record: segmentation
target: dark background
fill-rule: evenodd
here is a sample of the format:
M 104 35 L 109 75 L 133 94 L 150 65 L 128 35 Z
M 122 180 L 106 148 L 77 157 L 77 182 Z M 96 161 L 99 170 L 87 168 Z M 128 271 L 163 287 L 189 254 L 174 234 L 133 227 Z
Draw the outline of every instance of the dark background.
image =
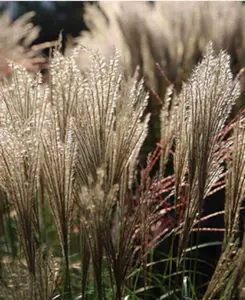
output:
M 72 37 L 78 36 L 80 31 L 88 29 L 87 28 L 83 20 L 84 8 L 84 2 L 62 1 L 57 2 L 49 1 L 15 1 L 0 2 L 0 12 L 7 10 L 11 16 L 13 20 L 17 19 L 18 17 L 27 12 L 32 11 L 36 13 L 35 17 L 32 19 L 32 23 L 41 27 L 41 30 L 39 39 L 35 41 L 35 44 L 44 42 L 48 41 L 52 41 L 57 39 L 60 32 L 62 30 L 64 40 L 69 35 L 74 36 Z

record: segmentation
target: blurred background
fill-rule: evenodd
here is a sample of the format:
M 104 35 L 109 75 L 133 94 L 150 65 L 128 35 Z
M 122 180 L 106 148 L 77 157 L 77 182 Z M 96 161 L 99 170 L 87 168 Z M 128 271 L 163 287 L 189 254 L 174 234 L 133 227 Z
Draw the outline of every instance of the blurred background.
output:
M 61 30 L 63 30 L 63 35 L 65 39 L 69 35 L 74 36 L 72 37 L 78 36 L 81 30 L 86 30 L 87 28 L 83 20 L 84 6 L 84 2 L 62 1 L 63 2 L 45 1 L 27 1 L 29 2 L 21 1 L 0 1 L 0 12 L 6 11 L 9 13 L 13 20 L 15 20 L 26 12 L 33 11 L 37 14 L 35 16 L 32 20 L 32 23 L 41 27 L 40 37 L 35 41 L 35 45 L 36 44 L 57 39 L 58 36 Z

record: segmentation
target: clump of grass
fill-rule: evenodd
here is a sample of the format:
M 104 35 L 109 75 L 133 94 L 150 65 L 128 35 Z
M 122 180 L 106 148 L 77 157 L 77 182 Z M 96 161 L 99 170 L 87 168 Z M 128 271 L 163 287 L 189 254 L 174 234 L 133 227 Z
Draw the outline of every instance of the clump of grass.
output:
M 178 96 L 173 86 L 169 86 L 161 116 L 161 141 L 146 162 L 146 168 L 139 172 L 139 153 L 148 133 L 149 114 L 145 114 L 149 96 L 144 86 L 144 81 L 138 79 L 138 69 L 133 77 L 125 77 L 117 50 L 109 58 L 82 46 L 76 47 L 70 55 L 63 56 L 57 49 L 53 50 L 50 66 L 50 81 L 43 84 L 41 74 L 29 74 L 23 66 L 12 64 L 12 79 L 0 82 L 0 137 L 0 185 L 5 198 L 5 213 L 6 233 L 3 237 L 1 256 L 4 273 L 9 270 L 9 276 L 1 279 L 2 295 L 7 299 L 65 299 L 88 298 L 92 295 L 98 299 L 122 299 L 138 288 L 138 294 L 148 293 L 152 283 L 161 282 L 162 299 L 172 296 L 199 298 L 200 289 L 196 284 L 199 242 L 193 238 L 195 231 L 198 237 L 202 231 L 202 222 L 212 216 L 203 215 L 203 207 L 210 194 L 225 186 L 227 193 L 224 213 L 225 222 L 223 251 L 203 299 L 210 299 L 217 295 L 232 296 L 243 281 L 239 264 L 243 265 L 244 247 L 238 243 L 237 233 L 243 197 L 243 115 L 227 125 L 227 119 L 240 92 L 238 78 L 233 80 L 227 53 L 222 50 L 216 57 L 211 42 L 202 61 L 195 69 Z M 154 262 L 148 261 L 155 256 L 151 253 L 162 243 L 167 243 L 164 264 L 164 275 L 160 278 L 153 271 Z M 82 73 L 75 60 L 84 51 L 90 59 L 90 66 Z M 222 276 L 222 281 L 230 283 L 230 289 L 226 289 L 216 280 Z M 151 174 L 160 159 L 160 167 L 156 177 Z M 52 239 L 49 222 L 54 222 Z M 232 155 L 231 165 L 223 166 Z
M 99 49 L 106 56 L 111 55 L 114 45 L 118 49 L 124 69 L 125 75 L 132 76 L 136 67 L 140 66 L 140 75 L 145 77 L 145 85 L 151 90 L 156 91 L 164 102 L 169 82 L 173 82 L 177 93 L 181 91 L 183 81 L 187 80 L 191 71 L 201 59 L 209 42 L 213 40 L 213 46 L 216 53 L 225 48 L 231 56 L 231 65 L 232 71 L 235 75 L 244 65 L 244 45 L 245 38 L 243 29 L 245 20 L 243 4 L 239 2 L 235 3 L 203 2 L 190 2 L 183 6 L 173 2 L 158 2 L 154 3 L 140 2 L 125 3 L 119 2 L 109 3 L 101 1 L 95 4 L 85 4 L 84 19 L 89 31 L 82 31 L 79 37 L 75 39 L 74 43 L 81 43 L 95 50 Z M 147 111 L 151 113 L 151 118 L 149 124 L 149 134 L 141 152 L 142 159 L 141 164 L 143 165 L 149 151 L 154 151 L 155 144 L 160 140 L 160 112 L 162 104 L 155 96 L 153 91 L 150 95 Z M 87 54 L 83 53 L 78 56 L 78 63 L 81 70 L 85 69 L 88 63 Z M 243 104 L 243 97 L 237 104 L 237 111 Z M 156 62 L 161 67 L 161 73 L 156 66 Z
M 18 258 L 26 260 L 28 272 L 37 282 L 36 255 L 44 243 L 42 231 L 46 230 L 42 213 L 43 201 L 48 201 L 55 222 L 64 261 L 64 295 L 69 298 L 72 294 L 70 272 L 70 236 L 73 219 L 77 216 L 82 227 L 81 247 L 87 247 L 92 264 L 98 299 L 102 297 L 102 263 L 105 259 L 105 252 L 111 261 L 108 268 L 117 286 L 117 299 L 121 298 L 127 270 L 131 264 L 131 257 L 129 253 L 133 252 L 133 236 L 143 220 L 139 218 L 139 208 L 135 214 L 131 211 L 132 203 L 128 208 L 127 191 L 131 187 L 140 148 L 146 136 L 148 117 L 142 119 L 148 96 L 143 87 L 143 81 L 139 82 L 134 77 L 130 82 L 126 82 L 119 67 L 117 53 L 108 61 L 99 55 L 91 52 L 92 67 L 83 76 L 76 65 L 75 58 L 81 49 L 76 49 L 71 56 L 65 57 L 55 50 L 50 66 L 50 81 L 48 85 L 42 83 L 40 74 L 32 76 L 21 67 L 13 64 L 12 82 L 4 81 L 1 85 L 2 128 L 1 161 L 2 168 L 1 177 L 1 185 L 7 196 L 7 205 L 14 213 L 19 245 Z M 124 251 L 113 242 L 112 230 L 112 217 L 115 206 L 123 221 L 123 227 L 117 224 L 125 243 L 129 243 Z M 132 214 L 132 224 L 126 222 L 126 211 Z M 112 261 L 120 266 L 121 275 L 117 274 L 118 266 L 111 269 Z M 126 126 L 124 125 L 129 118 L 132 122 Z M 86 267 L 82 275 L 86 278 Z

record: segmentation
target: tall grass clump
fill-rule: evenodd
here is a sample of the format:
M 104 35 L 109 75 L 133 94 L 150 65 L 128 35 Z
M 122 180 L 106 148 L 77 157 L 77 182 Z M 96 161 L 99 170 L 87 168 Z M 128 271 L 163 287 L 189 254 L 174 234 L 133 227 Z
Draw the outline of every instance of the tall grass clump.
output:
M 44 82 L 40 73 L 30 73 L 21 65 L 11 62 L 12 76 L 0 81 L 0 182 L 1 200 L 4 206 L 0 253 L 1 262 L 0 293 L 2 299 L 29 299 L 33 300 L 70 299 L 215 299 L 230 299 L 244 292 L 244 243 L 241 231 L 241 213 L 244 197 L 244 111 L 230 122 L 229 115 L 240 94 L 239 75 L 234 80 L 230 68 L 230 56 L 223 50 L 217 55 L 209 42 L 202 60 L 194 69 L 179 94 L 173 85 L 167 86 L 163 105 L 161 109 L 161 136 L 154 152 L 148 154 L 143 166 L 139 164 L 142 145 L 149 134 L 148 127 L 150 115 L 147 111 L 149 96 L 137 67 L 132 76 L 126 76 L 117 49 L 107 56 L 78 44 L 68 55 L 61 54 L 57 46 L 52 50 L 49 66 L 49 82 Z M 210 213 L 206 211 L 206 205 L 217 191 L 225 190 L 223 209 Z M 220 246 L 220 256 L 211 262 L 202 256 L 201 250 L 214 246 Z M 224 224 L 222 228 L 206 227 L 202 223 L 220 215 Z M 223 237 L 211 243 L 209 239 L 202 243 L 204 232 L 211 234 L 222 231 Z M 81 71 L 76 60 L 84 54 L 90 59 L 87 68 Z M 207 274 L 202 271 L 203 265 L 209 268 Z
M 95 4 L 85 4 L 84 19 L 89 31 L 82 31 L 80 35 L 74 42 L 86 45 L 95 50 L 99 48 L 102 53 L 107 56 L 111 54 L 114 46 L 118 49 L 125 72 L 128 76 L 132 75 L 136 67 L 140 65 L 140 75 L 144 75 L 146 87 L 158 93 L 163 101 L 169 81 L 173 83 L 178 93 L 181 89 L 182 82 L 187 80 L 191 71 L 204 55 L 208 42 L 212 40 L 215 51 L 226 49 L 231 56 L 231 65 L 232 71 L 235 75 L 244 65 L 245 36 L 243 28 L 245 23 L 243 3 L 239 2 L 234 3 L 224 2 L 190 2 L 180 5 L 176 2 L 133 2 L 129 3 L 117 2 L 109 3 L 101 1 Z M 160 138 L 160 109 L 162 104 L 151 92 L 147 111 L 151 113 L 149 125 L 150 133 L 142 150 L 143 162 L 148 152 L 154 150 L 153 146 Z M 79 67 L 83 70 L 88 62 L 86 53 L 78 56 Z M 242 98 L 236 105 L 237 109 L 243 105 Z
M 10 80 L 4 79 L 1 85 L 1 187 L 5 196 L 6 224 L 10 223 L 12 233 L 16 235 L 16 240 L 12 241 L 15 253 L 14 258 L 9 251 L 9 240 L 4 236 L 5 253 L 3 263 L 7 257 L 11 264 L 22 264 L 28 275 L 32 279 L 30 287 L 26 287 L 32 299 L 40 299 L 40 290 L 36 290 L 40 274 L 41 263 L 38 257 L 49 260 L 50 254 L 53 258 L 54 252 L 64 260 L 55 261 L 59 266 L 57 271 L 51 269 L 52 273 L 60 274 L 64 286 L 63 297 L 70 300 L 72 296 L 70 259 L 71 253 L 70 245 L 71 231 L 76 219 L 79 230 L 81 246 L 76 245 L 81 255 L 82 294 L 86 295 L 86 278 L 94 277 L 97 299 L 103 299 L 103 268 L 105 264 L 112 280 L 112 291 L 115 283 L 115 297 L 121 300 L 127 276 L 142 255 L 142 247 L 135 254 L 135 241 L 142 239 L 142 231 L 149 227 L 151 213 L 147 203 L 133 203 L 131 198 L 132 188 L 139 150 L 146 136 L 149 116 L 144 117 L 143 113 L 147 103 L 148 95 L 143 86 L 143 81 L 137 81 L 137 76 L 126 81 L 122 74 L 117 53 L 108 61 L 97 53 L 80 47 L 74 50 L 71 56 L 65 57 L 55 49 L 50 64 L 50 83 L 42 84 L 41 74 L 31 75 L 21 66 L 12 64 L 13 75 Z M 45 214 L 50 214 L 55 223 L 61 251 L 53 249 L 47 233 Z M 81 74 L 74 60 L 80 51 L 90 52 L 91 65 L 85 74 Z M 147 218 L 142 217 L 143 211 Z

